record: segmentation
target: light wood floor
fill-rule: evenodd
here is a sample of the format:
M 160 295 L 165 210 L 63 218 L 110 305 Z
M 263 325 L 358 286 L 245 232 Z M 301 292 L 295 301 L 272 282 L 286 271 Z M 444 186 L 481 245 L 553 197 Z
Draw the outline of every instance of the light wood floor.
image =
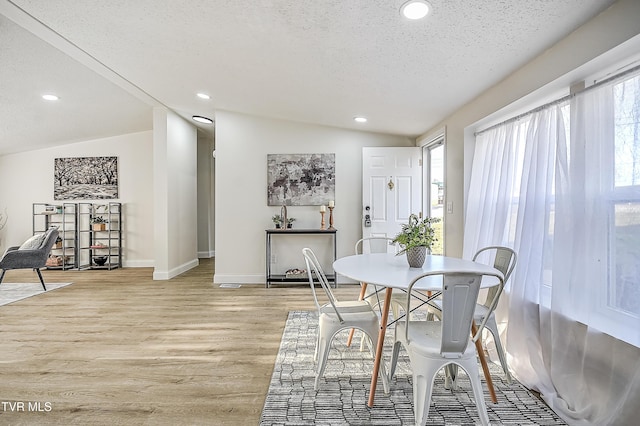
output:
M 309 286 L 278 286 L 267 289 L 258 285 L 244 285 L 238 289 L 224 289 L 212 284 L 214 260 L 201 259 L 200 266 L 169 281 L 153 281 L 151 268 L 136 268 L 107 271 L 42 271 L 46 282 L 74 282 L 71 286 L 0 307 L 0 425 L 258 425 L 288 310 L 314 310 Z M 33 271 L 8 271 L 4 282 L 34 282 L 38 279 Z M 357 298 L 359 286 L 345 285 L 338 289 L 338 297 Z

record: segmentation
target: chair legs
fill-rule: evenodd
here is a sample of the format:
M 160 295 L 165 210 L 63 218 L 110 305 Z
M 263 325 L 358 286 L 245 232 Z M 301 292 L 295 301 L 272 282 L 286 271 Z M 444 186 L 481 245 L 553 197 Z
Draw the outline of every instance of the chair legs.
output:
M 43 278 L 39 269 L 38 268 L 34 268 L 39 278 L 41 284 L 45 292 L 46 291 L 47 291 Z M 2 269 L 0 273 L 0 284 L 1 284 L 5 275 L 6 271 L 5 269 Z
M 401 342 L 397 341 L 396 340 L 393 346 L 392 353 L 392 354 L 389 371 L 389 379 L 391 380 L 395 374 L 395 370 L 397 365 L 397 362 L 401 344 Z
M 318 361 L 318 355 L 320 343 L 320 334 L 318 333 L 317 332 L 316 341 L 314 353 L 314 357 L 313 359 L 316 364 Z
M 413 368 L 413 386 L 414 412 L 416 425 L 426 425 L 429 415 L 433 385 L 436 375 L 443 366 L 426 360 L 416 360 L 421 366 Z M 481 425 L 489 426 L 489 419 L 484 399 L 483 391 L 475 358 L 472 359 L 456 362 L 456 367 L 460 366 L 468 375 L 471 385 Z M 449 365 L 444 366 L 446 371 Z
M 497 326 L 494 315 L 490 315 L 484 327 L 492 334 L 498 356 L 502 367 L 506 377 L 507 383 L 510 384 L 512 383 L 512 379 L 507 364 L 506 357 L 500 338 Z
M 316 376 L 314 384 L 314 390 L 318 390 L 319 386 L 320 378 L 323 376 L 327 361 L 330 348 L 331 339 L 327 339 L 324 337 L 319 337 L 323 335 L 320 327 L 318 331 L 319 335 L 317 346 L 316 357 L 317 366 L 316 364 Z
M 460 366 L 466 371 L 471 383 L 480 420 L 482 425 L 489 425 L 489 419 L 484 398 L 481 381 L 480 382 L 479 372 L 476 359 L 474 358 L 466 362 Z
M 314 390 L 318 390 L 321 378 L 324 374 L 333 338 L 341 329 L 335 329 L 329 328 L 327 331 L 320 320 L 318 331 L 314 360 L 317 362 L 316 369 L 316 376 L 314 384 Z M 370 353 L 375 360 L 375 353 L 377 346 L 378 330 L 379 326 L 376 325 L 365 333 L 365 338 L 368 336 Z M 383 384 L 384 393 L 389 394 L 389 381 L 387 372 L 383 362 L 381 365 L 380 374 Z
M 508 384 L 512 384 L 512 378 L 509 372 L 506 356 L 505 352 L 502 345 L 495 317 L 492 313 L 487 320 L 485 327 L 492 334 L 494 343 L 496 347 L 496 351 L 498 355 L 500 363 L 505 374 L 505 377 Z M 440 318 L 439 311 L 434 311 L 435 315 Z M 482 320 L 476 319 L 476 323 L 478 323 Z M 455 381 L 451 384 L 455 387 Z
M 34 268 L 38 276 L 42 286 L 45 292 L 46 291 L 47 291 L 43 278 L 41 272 L 39 268 Z
M 414 410 L 416 425 L 422 425 L 426 424 L 429 414 L 433 384 L 437 373 L 444 367 L 446 379 L 455 383 L 456 377 L 450 378 L 448 374 L 456 374 L 458 367 L 460 367 L 468 374 L 472 389 L 481 424 L 484 425 L 489 425 L 489 420 L 478 370 L 477 361 L 475 356 L 449 363 L 448 364 L 435 362 L 428 357 L 423 357 L 418 354 L 410 354 L 410 360 L 413 373 L 413 386 Z M 392 356 L 389 371 L 389 380 L 394 376 L 401 345 L 402 341 L 395 341 L 392 352 Z

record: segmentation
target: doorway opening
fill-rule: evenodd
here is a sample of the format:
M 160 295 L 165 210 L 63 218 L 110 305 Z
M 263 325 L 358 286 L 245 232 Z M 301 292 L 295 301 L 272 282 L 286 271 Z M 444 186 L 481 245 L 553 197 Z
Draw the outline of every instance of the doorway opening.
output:
M 423 171 L 423 211 L 426 216 L 442 219 L 438 223 L 434 224 L 435 234 L 437 240 L 432 249 L 432 254 L 441 255 L 445 254 L 444 221 L 445 189 L 444 156 L 445 152 L 444 145 L 444 135 L 440 135 L 422 147 Z

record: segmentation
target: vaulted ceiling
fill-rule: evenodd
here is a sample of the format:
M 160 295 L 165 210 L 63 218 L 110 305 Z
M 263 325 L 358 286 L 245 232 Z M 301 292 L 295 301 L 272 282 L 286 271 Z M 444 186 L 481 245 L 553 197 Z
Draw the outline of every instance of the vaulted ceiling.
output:
M 416 137 L 544 51 L 612 4 L 615 0 L 429 0 L 433 12 L 421 21 L 409 21 L 398 13 L 405 0 L 111 0 L 0 0 L 0 155 L 79 141 L 151 129 L 153 106 L 165 106 L 188 119 L 195 114 L 214 118 L 217 110 L 384 133 Z M 52 92 L 61 98 L 55 102 L 42 101 L 41 94 Z M 352 121 L 355 116 L 365 116 L 369 121 L 363 124 Z M 208 101 L 195 96 L 199 91 L 212 96 Z M 213 127 L 200 126 L 209 133 Z

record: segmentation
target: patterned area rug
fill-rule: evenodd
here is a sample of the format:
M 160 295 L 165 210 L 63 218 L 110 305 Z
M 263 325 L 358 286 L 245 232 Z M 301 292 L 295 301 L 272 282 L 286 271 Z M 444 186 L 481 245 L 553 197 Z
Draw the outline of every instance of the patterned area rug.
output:
M 373 363 L 369 351 L 359 352 L 360 332 L 356 332 L 351 348 L 346 347 L 347 332 L 340 333 L 334 340 L 325 374 L 318 391 L 314 391 L 315 378 L 313 357 L 317 324 L 315 312 L 291 311 L 287 320 L 268 393 L 262 413 L 260 425 L 378 425 L 382 426 L 403 425 L 413 425 L 415 421 L 412 405 L 412 385 L 411 372 L 406 353 L 402 350 L 395 376 L 390 385 L 391 389 L 389 396 L 384 394 L 381 381 L 379 379 L 374 408 L 368 408 L 367 404 Z M 482 376 L 489 419 L 492 425 L 566 425 L 561 419 L 538 398 L 515 380 L 511 385 L 507 384 L 500 366 L 489 363 L 499 404 L 492 403 Z M 458 388 L 453 391 L 444 389 L 444 375 L 437 377 L 434 387 L 428 425 L 469 425 L 480 424 L 468 377 L 459 369 Z M 387 331 L 386 348 L 391 351 L 393 330 Z M 390 352 L 385 358 L 389 362 Z
M 40 283 L 6 283 L 4 282 L 0 284 L 0 306 L 41 294 L 45 293 Z M 72 284 L 71 282 L 63 283 L 45 283 L 48 292 Z

